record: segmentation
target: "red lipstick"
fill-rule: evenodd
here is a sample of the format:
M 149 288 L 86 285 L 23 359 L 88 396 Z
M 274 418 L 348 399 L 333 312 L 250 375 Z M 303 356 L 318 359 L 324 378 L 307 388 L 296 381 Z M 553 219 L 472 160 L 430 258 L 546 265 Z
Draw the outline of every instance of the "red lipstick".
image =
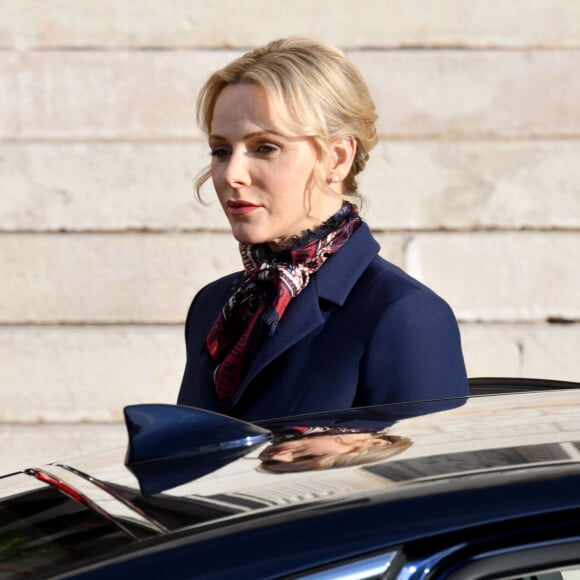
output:
M 253 204 L 249 202 L 241 200 L 228 200 L 226 203 L 228 210 L 231 215 L 245 215 L 250 213 L 260 208 L 261 206 Z

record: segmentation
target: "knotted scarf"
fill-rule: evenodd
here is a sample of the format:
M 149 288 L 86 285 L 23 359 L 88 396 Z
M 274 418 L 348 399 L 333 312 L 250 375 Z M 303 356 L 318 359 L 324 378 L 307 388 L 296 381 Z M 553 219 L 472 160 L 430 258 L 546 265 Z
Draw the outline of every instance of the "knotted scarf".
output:
M 225 304 L 206 338 L 206 346 L 215 365 L 214 380 L 219 403 L 223 409 L 231 402 L 248 364 L 264 339 L 274 334 L 288 305 L 308 284 L 312 275 L 322 266 L 329 256 L 335 253 L 344 245 L 361 222 L 356 206 L 346 202 L 339 211 L 315 230 L 308 231 L 279 253 L 273 253 L 267 244 L 239 245 L 244 269 L 244 273 L 240 285 Z

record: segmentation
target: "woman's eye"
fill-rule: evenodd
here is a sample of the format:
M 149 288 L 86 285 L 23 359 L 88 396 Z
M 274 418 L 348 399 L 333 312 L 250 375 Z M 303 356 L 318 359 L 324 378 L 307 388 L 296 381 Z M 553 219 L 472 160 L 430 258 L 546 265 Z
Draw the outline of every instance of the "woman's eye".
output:
M 271 144 L 260 144 L 260 145 L 256 147 L 256 152 L 262 155 L 271 155 L 277 152 L 280 149 L 276 146 Z
M 216 148 L 211 150 L 210 154 L 213 158 L 222 159 L 227 158 L 225 157 L 229 156 L 230 152 L 227 148 Z

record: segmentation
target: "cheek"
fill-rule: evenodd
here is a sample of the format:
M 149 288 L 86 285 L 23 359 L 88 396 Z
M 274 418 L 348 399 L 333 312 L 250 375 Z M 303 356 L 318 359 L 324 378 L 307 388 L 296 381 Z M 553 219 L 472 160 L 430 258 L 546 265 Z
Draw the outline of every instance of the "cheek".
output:
M 285 167 L 287 174 L 291 175 L 296 180 L 304 180 L 308 178 L 312 172 L 314 168 L 314 164 L 311 158 L 305 156 L 301 156 L 294 160 Z
M 211 179 L 215 191 L 220 202 L 223 203 L 224 191 L 224 182 L 222 177 L 222 173 L 218 170 L 214 171 L 213 167 L 212 169 Z
M 318 164 L 318 157 L 314 149 L 308 147 L 307 149 L 303 150 L 296 160 L 296 171 L 301 173 L 304 176 L 308 176 L 312 175 L 316 168 Z
M 215 188 L 217 188 L 222 181 L 222 177 L 223 171 L 220 170 L 220 166 L 214 163 L 210 166 L 211 174 L 211 178 Z

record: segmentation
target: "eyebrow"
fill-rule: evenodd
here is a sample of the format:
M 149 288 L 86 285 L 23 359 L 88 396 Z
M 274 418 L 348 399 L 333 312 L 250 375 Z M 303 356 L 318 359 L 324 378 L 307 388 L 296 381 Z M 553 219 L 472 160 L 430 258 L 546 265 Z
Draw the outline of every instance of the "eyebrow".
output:
M 243 137 L 244 140 L 253 138 L 261 136 L 273 135 L 279 137 L 287 139 L 292 139 L 287 135 L 286 135 L 274 130 L 264 130 L 260 131 L 256 131 L 245 135 Z M 210 140 L 229 141 L 226 137 L 216 134 L 210 134 L 208 138 Z

